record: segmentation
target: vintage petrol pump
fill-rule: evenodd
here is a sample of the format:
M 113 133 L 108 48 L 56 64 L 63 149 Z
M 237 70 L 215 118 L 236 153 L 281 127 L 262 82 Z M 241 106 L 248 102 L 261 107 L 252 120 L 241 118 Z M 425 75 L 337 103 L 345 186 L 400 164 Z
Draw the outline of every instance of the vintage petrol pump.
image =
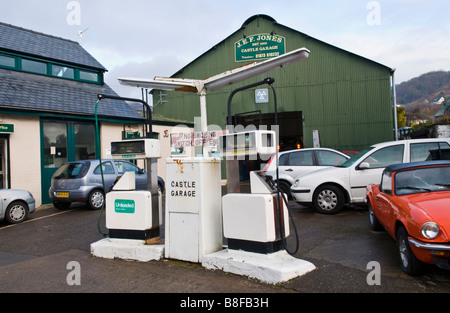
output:
M 277 111 L 275 90 L 272 85 L 275 79 L 269 78 L 260 82 L 239 88 L 232 92 L 228 101 L 228 124 L 230 133 L 220 137 L 220 150 L 227 163 L 227 185 L 228 193 L 222 197 L 223 232 L 228 244 L 227 249 L 207 255 L 202 262 L 202 266 L 213 269 L 217 268 L 237 274 L 249 276 L 270 283 L 279 283 L 312 271 L 315 267 L 312 263 L 295 258 L 287 253 L 285 249 L 285 239 L 289 234 L 289 222 L 287 204 L 284 200 L 284 196 L 273 183 L 272 177 L 266 177 L 263 171 L 250 171 L 250 193 L 240 193 L 239 179 L 232 179 L 239 176 L 238 159 L 260 155 L 271 156 L 277 153 L 277 141 L 276 132 L 272 130 L 258 130 L 233 133 L 231 123 L 231 100 L 236 92 L 251 88 L 266 83 L 270 85 L 274 93 L 275 115 Z M 275 125 L 277 124 L 277 118 L 275 117 Z
M 222 199 L 222 203 L 224 234 L 228 241 L 228 248 L 238 250 L 261 253 L 272 253 L 283 249 L 285 237 L 289 236 L 289 222 L 286 204 L 274 185 L 268 183 L 271 178 L 266 178 L 263 171 L 254 171 L 250 173 L 250 181 L 251 193 L 239 193 L 239 181 L 232 179 L 239 176 L 238 159 L 262 156 L 270 157 L 277 153 L 277 133 L 272 130 L 258 130 L 243 132 L 233 132 L 231 108 L 232 99 L 236 93 L 264 84 L 268 84 L 273 89 L 275 112 L 275 127 L 277 123 L 277 105 L 275 89 L 273 88 L 274 78 L 267 78 L 261 81 L 235 89 L 230 95 L 228 101 L 228 115 L 227 119 L 229 134 L 221 136 L 219 149 L 226 160 L 227 172 L 227 179 L 232 178 L 228 186 L 228 192 Z
M 96 256 L 108 258 L 118 258 L 145 261 L 162 258 L 163 252 L 163 245 L 159 245 L 160 227 L 162 223 L 162 194 L 158 192 L 157 175 L 157 159 L 161 157 L 160 140 L 150 138 L 152 132 L 150 107 L 148 113 L 144 131 L 144 138 L 137 138 L 111 142 L 111 154 L 114 159 L 136 160 L 141 159 L 145 160 L 147 171 L 147 190 L 135 190 L 135 172 L 125 172 L 106 195 L 105 207 L 106 217 L 106 226 L 108 230 L 108 237 L 95 243 L 91 244 L 91 253 Z M 99 101 L 104 98 L 116 99 L 141 102 L 146 105 L 144 101 L 111 96 L 99 95 Z
M 129 160 L 144 159 L 147 164 L 147 169 L 150 169 L 147 174 L 147 190 L 135 190 L 135 172 L 125 172 L 118 182 L 113 186 L 112 191 L 106 194 L 106 227 L 109 229 L 109 238 L 146 240 L 160 236 L 159 229 L 161 225 L 162 215 L 162 200 L 157 188 L 157 160 L 161 155 L 160 142 L 156 139 L 144 138 L 134 139 L 111 142 L 111 154 L 114 159 L 125 159 Z

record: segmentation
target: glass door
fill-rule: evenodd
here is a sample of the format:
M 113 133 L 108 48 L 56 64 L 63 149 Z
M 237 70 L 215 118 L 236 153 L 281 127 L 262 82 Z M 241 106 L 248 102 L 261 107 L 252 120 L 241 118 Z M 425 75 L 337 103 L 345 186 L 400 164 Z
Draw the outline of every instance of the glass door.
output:
M 42 203 L 52 203 L 48 193 L 51 183 L 51 178 L 55 171 L 63 164 L 68 161 L 67 131 L 67 124 L 59 122 L 46 121 L 42 123 L 42 128 L 41 145 L 43 145 L 43 160 L 41 184 L 42 190 Z

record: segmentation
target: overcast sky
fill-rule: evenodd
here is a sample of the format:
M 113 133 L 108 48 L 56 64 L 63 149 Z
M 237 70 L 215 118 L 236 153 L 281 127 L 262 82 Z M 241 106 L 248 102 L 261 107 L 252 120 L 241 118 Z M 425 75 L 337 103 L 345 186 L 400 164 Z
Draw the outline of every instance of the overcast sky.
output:
M 441 70 L 450 71 L 450 0 L 444 0 L 291 0 L 126 0 L 0 0 L 0 21 L 44 33 L 80 42 L 82 46 L 109 70 L 104 79 L 119 95 L 127 97 L 141 96 L 137 88 L 120 86 L 117 77 L 152 78 L 156 76 L 169 76 L 239 29 L 248 18 L 257 14 L 269 15 L 281 24 L 336 46 L 396 69 L 396 84 L 430 71 Z M 84 31 L 81 39 L 78 31 Z

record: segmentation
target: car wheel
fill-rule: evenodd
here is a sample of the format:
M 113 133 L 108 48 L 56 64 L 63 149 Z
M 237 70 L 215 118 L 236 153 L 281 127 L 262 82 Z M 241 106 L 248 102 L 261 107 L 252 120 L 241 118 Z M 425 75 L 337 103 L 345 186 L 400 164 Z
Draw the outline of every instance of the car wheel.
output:
M 71 204 L 70 202 L 55 202 L 54 200 L 53 205 L 54 207 L 60 210 L 65 210 L 69 208 Z
M 103 206 L 105 198 L 104 195 L 103 191 L 96 189 L 91 192 L 88 198 L 87 205 L 92 209 L 97 210 L 101 208 Z
M 341 211 L 344 204 L 344 196 L 342 192 L 338 187 L 331 185 L 325 185 L 318 188 L 315 192 L 313 198 L 313 204 L 316 210 L 321 213 L 326 214 L 335 214 Z
M 10 203 L 6 210 L 6 214 L 5 217 L 8 223 L 15 224 L 21 223 L 22 222 L 27 219 L 28 213 L 28 206 L 24 203 L 19 201 L 15 201 L 11 203 Z
M 400 227 L 397 231 L 397 243 L 398 251 L 400 259 L 400 266 L 403 271 L 408 274 L 412 276 L 420 275 L 423 271 L 423 263 L 415 257 L 413 252 L 410 247 L 408 240 L 408 233 L 404 227 Z
M 281 181 L 280 180 L 279 185 L 281 192 L 287 195 L 288 199 L 292 199 L 291 193 L 290 190 L 291 185 L 287 182 L 285 181 Z
M 376 216 L 373 211 L 372 205 L 371 204 L 369 200 L 368 202 L 368 206 L 369 218 L 370 226 L 371 230 L 375 231 L 379 231 L 383 229 Z

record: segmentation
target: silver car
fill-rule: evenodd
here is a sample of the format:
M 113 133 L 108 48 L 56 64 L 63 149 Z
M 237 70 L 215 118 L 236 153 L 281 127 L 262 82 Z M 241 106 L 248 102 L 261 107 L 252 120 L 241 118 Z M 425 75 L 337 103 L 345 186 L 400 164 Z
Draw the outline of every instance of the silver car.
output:
M 85 202 L 91 209 L 100 209 L 105 201 L 104 193 L 99 160 L 94 159 L 92 160 L 83 160 L 65 163 L 53 175 L 51 181 L 51 186 L 49 190 L 49 195 L 52 200 L 54 206 L 59 209 L 66 209 L 74 202 Z M 136 173 L 136 190 L 147 190 L 147 174 L 146 172 L 130 162 L 123 160 L 103 159 L 102 164 L 103 178 L 107 193 L 119 177 L 128 171 L 132 171 Z M 164 189 L 164 181 L 158 176 L 158 189 L 162 192 Z
M 13 224 L 21 223 L 27 219 L 29 213 L 33 213 L 35 210 L 35 200 L 31 193 L 27 191 L 23 190 L 7 189 L 0 189 L 0 220 L 6 220 L 8 223 Z

